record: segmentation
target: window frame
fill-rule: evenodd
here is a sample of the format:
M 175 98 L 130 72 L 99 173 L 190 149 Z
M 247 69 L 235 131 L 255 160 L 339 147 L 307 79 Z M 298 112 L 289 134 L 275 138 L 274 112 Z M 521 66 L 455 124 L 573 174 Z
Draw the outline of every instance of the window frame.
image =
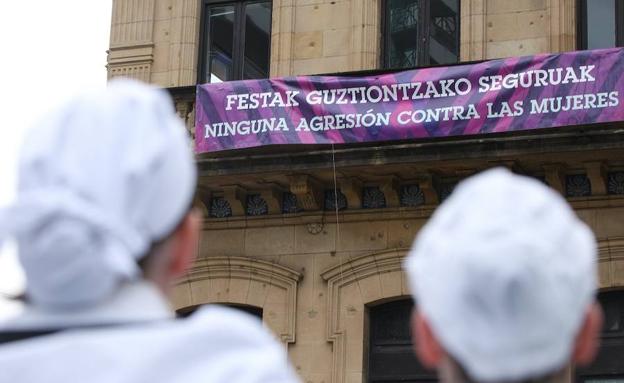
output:
M 586 8 L 585 6 L 588 0 L 576 0 L 576 14 L 577 20 L 576 27 L 576 50 L 588 50 L 587 43 L 587 19 Z M 615 47 L 624 47 L 624 1 L 619 0 L 615 0 L 615 38 Z
M 419 22 L 418 29 L 422 37 L 420 42 L 425 45 L 418 55 L 416 68 L 431 66 L 429 60 L 431 17 L 431 0 L 418 0 L 422 5 L 422 10 Z M 380 56 L 379 65 L 381 69 L 391 70 L 404 70 L 407 68 L 402 68 L 390 67 L 387 58 L 389 33 L 387 33 L 388 24 L 387 20 L 388 12 L 388 4 L 389 0 L 381 0 L 379 6 L 381 7 L 379 14 L 381 18 L 380 27 Z M 457 49 L 457 63 L 452 63 L 453 64 L 461 63 L 461 17 L 462 1 L 458 0 L 457 21 L 456 45 Z M 427 22 L 421 22 L 421 18 Z
M 197 83 L 208 83 L 207 75 L 210 68 L 210 63 L 206 56 L 209 49 L 210 38 L 208 34 L 210 30 L 208 15 L 208 8 L 214 6 L 226 6 L 230 5 L 234 7 L 234 21 L 233 26 L 234 34 L 232 44 L 232 62 L 233 78 L 227 81 L 243 80 L 245 56 L 246 16 L 246 6 L 251 4 L 269 1 L 271 4 L 271 20 L 268 33 L 269 39 L 269 49 L 268 53 L 269 61 L 269 65 L 267 77 L 270 77 L 270 63 L 272 40 L 273 0 L 202 0 L 201 4 L 199 36 L 198 63 Z

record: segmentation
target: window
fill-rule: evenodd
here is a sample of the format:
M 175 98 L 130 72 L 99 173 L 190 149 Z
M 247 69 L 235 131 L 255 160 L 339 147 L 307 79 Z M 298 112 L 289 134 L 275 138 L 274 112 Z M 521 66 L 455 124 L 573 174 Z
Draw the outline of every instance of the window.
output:
M 262 78 L 268 77 L 269 71 L 270 34 L 272 6 L 271 1 L 255 1 L 217 2 L 213 0 L 204 0 L 204 7 L 202 17 L 202 42 L 200 52 L 200 72 L 198 78 L 201 83 L 208 82 L 212 83 L 232 80 Z
M 406 68 L 420 66 L 455 63 L 459 60 L 459 0 L 385 0 L 383 15 L 383 68 Z
M 369 329 L 370 327 L 368 362 L 368 382 L 416 382 L 421 383 L 437 381 L 435 372 L 427 370 L 419 363 L 414 355 L 410 330 L 410 320 L 413 304 L 412 299 L 405 299 L 374 306 L 369 309 Z
M 261 320 L 263 316 L 263 309 L 259 307 L 239 304 L 217 303 L 220 305 L 236 309 L 251 315 Z M 191 306 L 177 310 L 176 315 L 180 318 L 185 318 L 190 316 L 199 309 L 203 305 L 197 305 L 195 306 Z
M 603 309 L 604 315 L 604 320 L 601 338 L 601 346 L 597 356 L 593 363 L 589 366 L 577 369 L 576 374 L 577 375 L 576 382 L 581 383 L 624 383 L 624 365 L 621 360 L 624 360 L 624 291 L 611 291 L 598 294 L 598 299 Z
M 592 49 L 607 48 L 619 46 L 624 46 L 624 0 L 579 0 L 579 44 L 579 49 Z

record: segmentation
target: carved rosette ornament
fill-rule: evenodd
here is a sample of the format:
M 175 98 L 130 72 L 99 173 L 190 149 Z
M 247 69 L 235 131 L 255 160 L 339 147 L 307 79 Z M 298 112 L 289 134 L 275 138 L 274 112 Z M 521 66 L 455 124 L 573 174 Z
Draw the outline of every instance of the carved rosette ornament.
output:
M 566 197 L 582 197 L 591 195 L 591 186 L 589 178 L 584 174 L 576 174 L 572 175 L 566 175 Z
M 324 226 L 323 223 L 319 222 L 317 223 L 308 223 L 307 225 L 307 229 L 308 233 L 313 234 L 311 235 L 316 235 L 322 232 Z
M 334 190 L 326 190 L 325 193 L 325 200 L 324 202 L 325 210 L 333 211 L 336 210 L 336 203 L 337 201 L 338 210 L 343 210 L 347 208 L 347 200 L 344 194 L 339 190 L 337 192 L 337 197 Z
M 247 195 L 246 206 L 246 214 L 249 216 L 257 216 L 264 215 L 268 214 L 268 206 L 266 201 L 258 194 Z
M 362 203 L 362 207 L 366 209 L 371 209 L 386 208 L 386 199 L 384 194 L 379 187 L 365 187 L 363 190 Z
M 624 171 L 620 171 L 616 172 L 608 172 L 608 194 L 619 195 L 624 194 Z
M 400 200 L 401 206 L 408 207 L 415 207 L 425 204 L 425 199 L 424 194 L 418 184 L 414 184 L 412 185 L 406 185 L 402 186 Z
M 215 197 L 211 199 L 209 213 L 210 217 L 217 218 L 223 218 L 232 216 L 232 210 L 230 205 L 228 201 L 222 197 Z
M 298 213 L 303 210 L 298 206 L 298 202 L 297 197 L 295 194 L 288 192 L 284 192 L 282 198 L 282 213 L 287 214 Z

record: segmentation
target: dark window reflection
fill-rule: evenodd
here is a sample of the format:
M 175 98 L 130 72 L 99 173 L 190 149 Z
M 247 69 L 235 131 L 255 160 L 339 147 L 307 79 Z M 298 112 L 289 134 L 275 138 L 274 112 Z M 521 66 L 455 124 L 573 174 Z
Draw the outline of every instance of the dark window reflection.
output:
M 580 11 L 579 16 L 581 29 L 579 43 L 581 49 L 592 49 L 609 48 L 619 46 L 624 46 L 624 0 L 581 0 L 579 6 Z
M 445 64 L 457 62 L 459 57 L 458 43 L 459 37 L 459 0 L 385 0 L 384 53 L 384 66 L 388 68 L 405 68 L 426 65 Z
M 212 83 L 225 81 L 233 78 L 233 39 L 234 33 L 235 11 L 234 6 L 215 6 L 208 9 L 209 42 L 210 46 L 207 52 L 208 72 L 207 81 Z
M 270 51 L 270 37 L 272 5 L 272 1 L 251 1 L 232 1 L 221 4 L 206 1 L 203 19 L 204 43 L 204 52 L 200 69 L 199 81 L 212 83 L 233 80 L 268 77 L 269 73 Z
M 458 47 L 458 39 L 459 9 L 458 1 L 448 0 L 440 0 L 438 1 L 431 1 L 430 17 L 429 50 L 430 59 L 428 64 L 432 65 L 437 64 L 457 63 L 459 54 Z
M 271 21 L 271 2 L 265 2 L 255 3 L 247 5 L 245 12 L 246 17 L 245 26 L 245 47 L 243 69 L 243 79 L 251 79 L 267 77 L 269 72 L 270 33 Z
M 419 49 L 423 49 L 423 45 L 418 42 L 422 40 L 419 20 L 421 11 L 420 4 L 420 0 L 388 0 L 386 12 L 386 58 L 388 67 L 395 68 L 412 67 L 418 65 Z

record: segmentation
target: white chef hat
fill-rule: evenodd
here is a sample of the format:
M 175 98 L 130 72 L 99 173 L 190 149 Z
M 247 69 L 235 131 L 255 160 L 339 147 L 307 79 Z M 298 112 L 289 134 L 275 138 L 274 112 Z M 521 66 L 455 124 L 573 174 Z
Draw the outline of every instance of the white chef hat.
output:
M 555 372 L 564 367 L 571 354 L 575 338 L 590 304 L 594 298 L 596 286 L 596 241 L 592 232 L 576 215 L 561 196 L 537 180 L 515 175 L 505 169 L 493 169 L 472 177 L 459 185 L 448 199 L 437 210 L 419 234 L 404 265 L 417 305 L 443 347 L 476 381 L 492 381 L 525 379 Z
M 110 83 L 107 89 L 80 95 L 45 117 L 42 122 L 27 133 L 19 160 L 17 197 L 13 205 L 0 211 L 0 239 L 13 235 L 17 240 L 20 260 L 27 278 L 27 294 L 34 304 L 51 308 L 84 306 L 94 304 L 112 294 L 120 283 L 140 277 L 137 261 L 148 252 L 150 245 L 172 232 L 190 207 L 196 181 L 196 172 L 188 138 L 182 123 L 174 112 L 172 101 L 164 91 L 129 80 L 118 80 Z

